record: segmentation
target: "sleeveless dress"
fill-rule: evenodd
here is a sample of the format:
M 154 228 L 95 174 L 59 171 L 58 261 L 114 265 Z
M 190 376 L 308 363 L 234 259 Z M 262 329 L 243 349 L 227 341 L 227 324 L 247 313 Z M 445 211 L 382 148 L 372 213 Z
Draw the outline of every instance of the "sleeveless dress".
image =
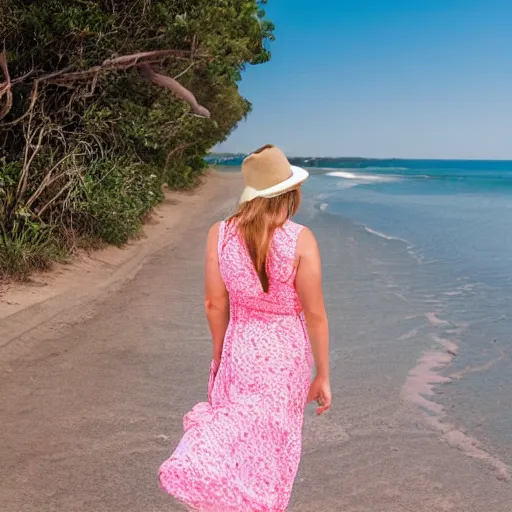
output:
M 234 222 L 220 224 L 218 249 L 220 270 L 229 294 L 230 306 L 230 322 L 226 333 L 219 369 L 212 361 L 207 402 L 198 404 L 184 418 L 184 436 L 172 456 L 161 465 L 159 475 L 161 486 L 169 493 L 192 509 L 203 512 L 282 512 L 286 510 L 300 459 L 303 419 L 312 370 L 313 358 L 300 303 L 295 288 L 295 260 L 297 239 L 302 227 L 290 221 L 274 233 L 267 262 L 270 287 L 268 293 L 264 293 L 245 245 Z

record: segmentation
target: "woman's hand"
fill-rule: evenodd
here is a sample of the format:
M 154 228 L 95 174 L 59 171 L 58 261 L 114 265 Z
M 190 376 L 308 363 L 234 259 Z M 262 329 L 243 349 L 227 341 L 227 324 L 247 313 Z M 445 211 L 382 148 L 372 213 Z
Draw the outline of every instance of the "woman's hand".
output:
M 322 414 L 330 408 L 332 403 L 332 397 L 329 379 L 329 377 L 317 376 L 313 381 L 310 387 L 308 398 L 308 403 L 316 400 L 319 406 L 317 410 L 318 415 Z

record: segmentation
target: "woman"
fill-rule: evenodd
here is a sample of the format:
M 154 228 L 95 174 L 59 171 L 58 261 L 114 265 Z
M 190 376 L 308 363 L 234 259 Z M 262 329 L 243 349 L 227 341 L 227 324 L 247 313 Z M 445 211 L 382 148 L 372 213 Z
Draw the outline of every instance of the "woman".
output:
M 210 372 L 209 401 L 195 406 L 184 418 L 185 434 L 174 453 L 160 468 L 160 481 L 163 488 L 192 509 L 204 512 L 282 512 L 286 510 L 300 459 L 302 426 L 306 402 L 316 400 L 319 405 L 317 411 L 320 415 L 332 405 L 329 379 L 328 326 L 322 291 L 320 254 L 313 233 L 289 220 L 297 212 L 301 198 L 300 186 L 309 175 L 306 171 L 292 166 L 278 148 L 267 144 L 243 160 L 242 169 L 246 186 L 237 213 L 226 221 L 214 225 L 208 236 L 206 264 L 206 310 L 213 341 L 213 359 Z M 316 376 L 311 384 L 313 356 L 316 364 Z

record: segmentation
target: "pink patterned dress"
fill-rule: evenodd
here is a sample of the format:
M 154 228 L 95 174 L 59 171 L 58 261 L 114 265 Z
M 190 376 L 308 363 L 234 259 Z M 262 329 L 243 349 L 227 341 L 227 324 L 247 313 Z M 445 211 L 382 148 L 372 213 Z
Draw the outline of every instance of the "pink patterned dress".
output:
M 297 239 L 302 227 L 290 221 L 274 233 L 267 264 L 270 285 L 269 294 L 264 293 L 245 245 L 234 223 L 221 222 L 218 247 L 220 270 L 230 296 L 230 322 L 225 338 L 220 367 L 211 366 L 208 402 L 198 404 L 184 418 L 184 436 L 172 456 L 161 465 L 159 475 L 162 488 L 194 510 L 205 512 L 282 512 L 286 510 L 300 459 L 303 418 L 311 376 L 313 360 L 301 307 L 294 285 L 296 270 L 294 266 Z

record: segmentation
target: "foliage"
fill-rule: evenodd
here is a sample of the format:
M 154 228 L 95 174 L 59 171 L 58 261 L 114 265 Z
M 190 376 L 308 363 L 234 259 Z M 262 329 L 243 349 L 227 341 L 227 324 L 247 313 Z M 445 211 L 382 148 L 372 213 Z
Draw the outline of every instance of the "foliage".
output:
M 149 209 L 162 198 L 162 186 L 165 182 L 172 188 L 187 188 L 195 185 L 205 166 L 204 157 L 213 146 L 227 137 L 239 121 L 250 112 L 251 106 L 239 93 L 237 84 L 246 65 L 267 62 L 270 57 L 266 42 L 273 40 L 273 24 L 266 20 L 261 1 L 250 0 L 3 0 L 0 9 L 0 37 L 7 49 L 0 60 L 0 225 L 0 272 L 25 274 L 13 261 L 23 261 L 20 268 L 42 267 L 63 244 L 70 251 L 78 238 L 98 239 L 120 245 L 136 233 Z M 176 78 L 210 114 L 209 118 L 194 116 L 192 103 L 184 101 L 169 90 L 149 83 L 140 71 L 143 65 L 150 65 L 164 75 Z
M 65 259 L 65 252 L 62 246 L 56 238 L 51 236 L 50 228 L 23 218 L 15 222 L 9 232 L 0 231 L 0 277 L 6 277 L 10 275 L 26 278 L 32 270 L 47 270 L 53 261 Z

